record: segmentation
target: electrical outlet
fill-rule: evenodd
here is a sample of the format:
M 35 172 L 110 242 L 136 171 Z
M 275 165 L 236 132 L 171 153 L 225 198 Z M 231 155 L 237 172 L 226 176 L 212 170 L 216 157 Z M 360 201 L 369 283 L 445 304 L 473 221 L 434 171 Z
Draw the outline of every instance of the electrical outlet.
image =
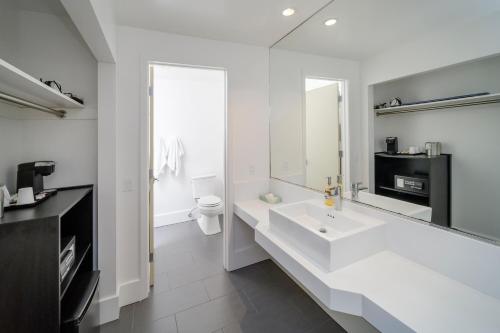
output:
M 289 165 L 288 161 L 284 161 L 282 166 L 282 170 L 286 172 L 289 170 Z
M 250 165 L 249 168 L 249 174 L 250 176 L 254 176 L 255 174 L 255 167 L 254 165 Z

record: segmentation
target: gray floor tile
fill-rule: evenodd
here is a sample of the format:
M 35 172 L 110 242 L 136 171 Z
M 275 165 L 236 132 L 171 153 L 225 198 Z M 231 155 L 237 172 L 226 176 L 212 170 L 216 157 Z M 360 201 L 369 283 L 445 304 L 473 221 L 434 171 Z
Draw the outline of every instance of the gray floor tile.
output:
M 132 327 L 134 312 L 134 305 L 129 305 L 121 308 L 120 310 L 119 319 L 105 324 L 100 327 L 100 333 L 128 333 L 132 332 Z
M 253 313 L 253 309 L 249 309 L 245 303 L 237 293 L 234 293 L 230 295 L 224 296 L 176 314 L 179 333 L 209 333 L 219 329 L 231 323 L 240 321 L 249 313 Z
M 304 292 L 303 293 L 299 293 L 292 297 L 292 302 L 301 312 L 304 316 L 306 321 L 315 322 L 322 322 L 331 319 L 331 317 L 311 298 Z
M 299 310 L 292 306 L 285 306 L 276 311 L 271 312 L 267 311 L 261 311 L 247 316 L 239 323 L 241 331 L 245 333 L 261 333 L 266 332 L 281 333 L 306 333 L 321 326 L 326 321 L 313 321 L 307 320 Z
M 222 330 L 223 333 L 244 333 L 241 329 L 239 322 L 236 322 L 232 323 L 223 327 Z
M 134 322 L 133 332 L 136 333 L 177 333 L 177 327 L 174 315 L 154 321 L 138 322 Z
M 134 322 L 154 321 L 163 317 L 166 317 L 189 308 L 203 303 L 209 300 L 208 296 L 203 284 L 200 281 L 195 283 L 191 284 L 162 293 L 157 294 L 153 294 L 146 300 L 136 303 L 135 309 Z
M 308 332 L 306 333 L 346 333 L 346 331 L 337 323 L 332 319 L 329 319 L 322 324 Z
M 154 285 L 150 290 L 151 293 L 156 293 L 154 294 L 162 293 L 168 291 L 172 289 L 170 286 L 168 278 L 167 273 L 157 273 L 154 279 Z
M 221 273 L 208 278 L 202 281 L 209 295 L 210 299 L 214 299 L 223 296 L 233 293 L 236 289 L 233 283 L 229 277 L 227 273 Z
M 202 280 L 207 278 L 224 272 L 222 265 L 215 263 L 207 261 L 200 261 L 188 266 L 178 267 L 177 269 L 167 272 L 170 288 L 176 288 L 193 282 Z
M 157 251 L 156 266 L 158 273 L 162 273 L 171 271 L 175 270 L 180 267 L 189 266 L 193 265 L 194 262 L 193 257 L 190 251 L 176 252 L 169 251 L 167 248 L 161 251 Z

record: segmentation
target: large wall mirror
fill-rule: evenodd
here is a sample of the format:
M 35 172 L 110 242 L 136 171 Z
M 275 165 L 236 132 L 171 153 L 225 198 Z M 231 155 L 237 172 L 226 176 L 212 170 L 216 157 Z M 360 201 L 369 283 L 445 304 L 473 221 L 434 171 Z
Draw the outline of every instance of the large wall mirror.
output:
M 327 176 L 343 185 L 344 197 L 430 223 L 487 239 L 494 242 L 500 242 L 500 176 L 497 171 L 500 161 L 500 41 L 500 1 L 427 0 L 416 2 L 408 0 L 400 1 L 334 0 L 329 3 L 270 49 L 270 103 L 271 177 L 320 191 L 324 190 Z

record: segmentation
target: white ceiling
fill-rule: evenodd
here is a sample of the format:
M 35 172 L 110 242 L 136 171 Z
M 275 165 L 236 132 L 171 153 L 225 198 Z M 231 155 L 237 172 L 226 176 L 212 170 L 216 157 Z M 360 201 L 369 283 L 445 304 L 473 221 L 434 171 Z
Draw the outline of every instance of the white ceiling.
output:
M 205 38 L 265 46 L 270 46 L 317 10 L 331 0 L 114 0 L 118 24 L 153 30 Z M 285 17 L 281 15 L 282 10 L 288 7 L 296 8 L 296 14 L 290 17 Z
M 414 40 L 421 36 L 451 25 L 477 18 L 500 10 L 500 0 L 355 0 L 336 0 L 276 46 L 277 47 L 310 53 L 342 58 L 362 60 L 377 54 L 398 44 Z M 326 27 L 323 23 L 329 18 L 335 18 L 339 21 L 334 26 Z

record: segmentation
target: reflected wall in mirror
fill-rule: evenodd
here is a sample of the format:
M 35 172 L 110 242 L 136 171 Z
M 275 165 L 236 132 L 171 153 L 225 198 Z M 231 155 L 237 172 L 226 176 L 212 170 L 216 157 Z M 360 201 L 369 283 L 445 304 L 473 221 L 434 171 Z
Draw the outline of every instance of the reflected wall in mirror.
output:
M 318 190 L 324 189 L 327 177 L 335 180 L 341 173 L 341 126 L 344 110 L 344 103 L 342 103 L 342 95 L 345 90 L 344 81 L 340 80 L 309 76 L 305 76 L 296 88 L 296 98 L 302 99 L 298 108 L 291 108 L 286 106 L 292 89 L 283 92 L 282 100 L 283 108 L 276 107 L 271 120 L 271 139 L 273 150 L 271 168 L 271 173 L 273 177 Z M 274 94 L 275 102 L 278 103 L 278 96 Z
M 497 143 L 500 130 L 500 40 L 497 35 L 500 30 L 500 2 L 453 0 L 395 1 L 335 0 L 272 47 L 270 51 L 270 101 L 271 177 L 322 191 L 326 183 L 325 177 L 339 175 L 344 185 L 344 197 L 438 225 L 496 241 L 500 241 L 500 177 L 496 170 L 500 162 L 500 147 Z M 326 79 L 325 87 L 308 89 L 315 79 Z M 335 25 L 328 26 L 324 23 L 331 18 L 338 20 Z M 336 91 L 341 95 L 341 103 L 334 103 Z M 343 151 L 344 159 L 339 159 L 339 151 Z
M 280 43 L 270 49 L 270 98 L 271 112 L 270 119 L 271 177 L 323 192 L 327 182 L 327 177 L 331 177 L 335 185 L 349 173 L 346 150 L 349 129 L 346 125 L 352 109 L 359 106 L 359 63 L 355 61 L 315 55 L 302 52 L 292 49 L 280 48 Z

